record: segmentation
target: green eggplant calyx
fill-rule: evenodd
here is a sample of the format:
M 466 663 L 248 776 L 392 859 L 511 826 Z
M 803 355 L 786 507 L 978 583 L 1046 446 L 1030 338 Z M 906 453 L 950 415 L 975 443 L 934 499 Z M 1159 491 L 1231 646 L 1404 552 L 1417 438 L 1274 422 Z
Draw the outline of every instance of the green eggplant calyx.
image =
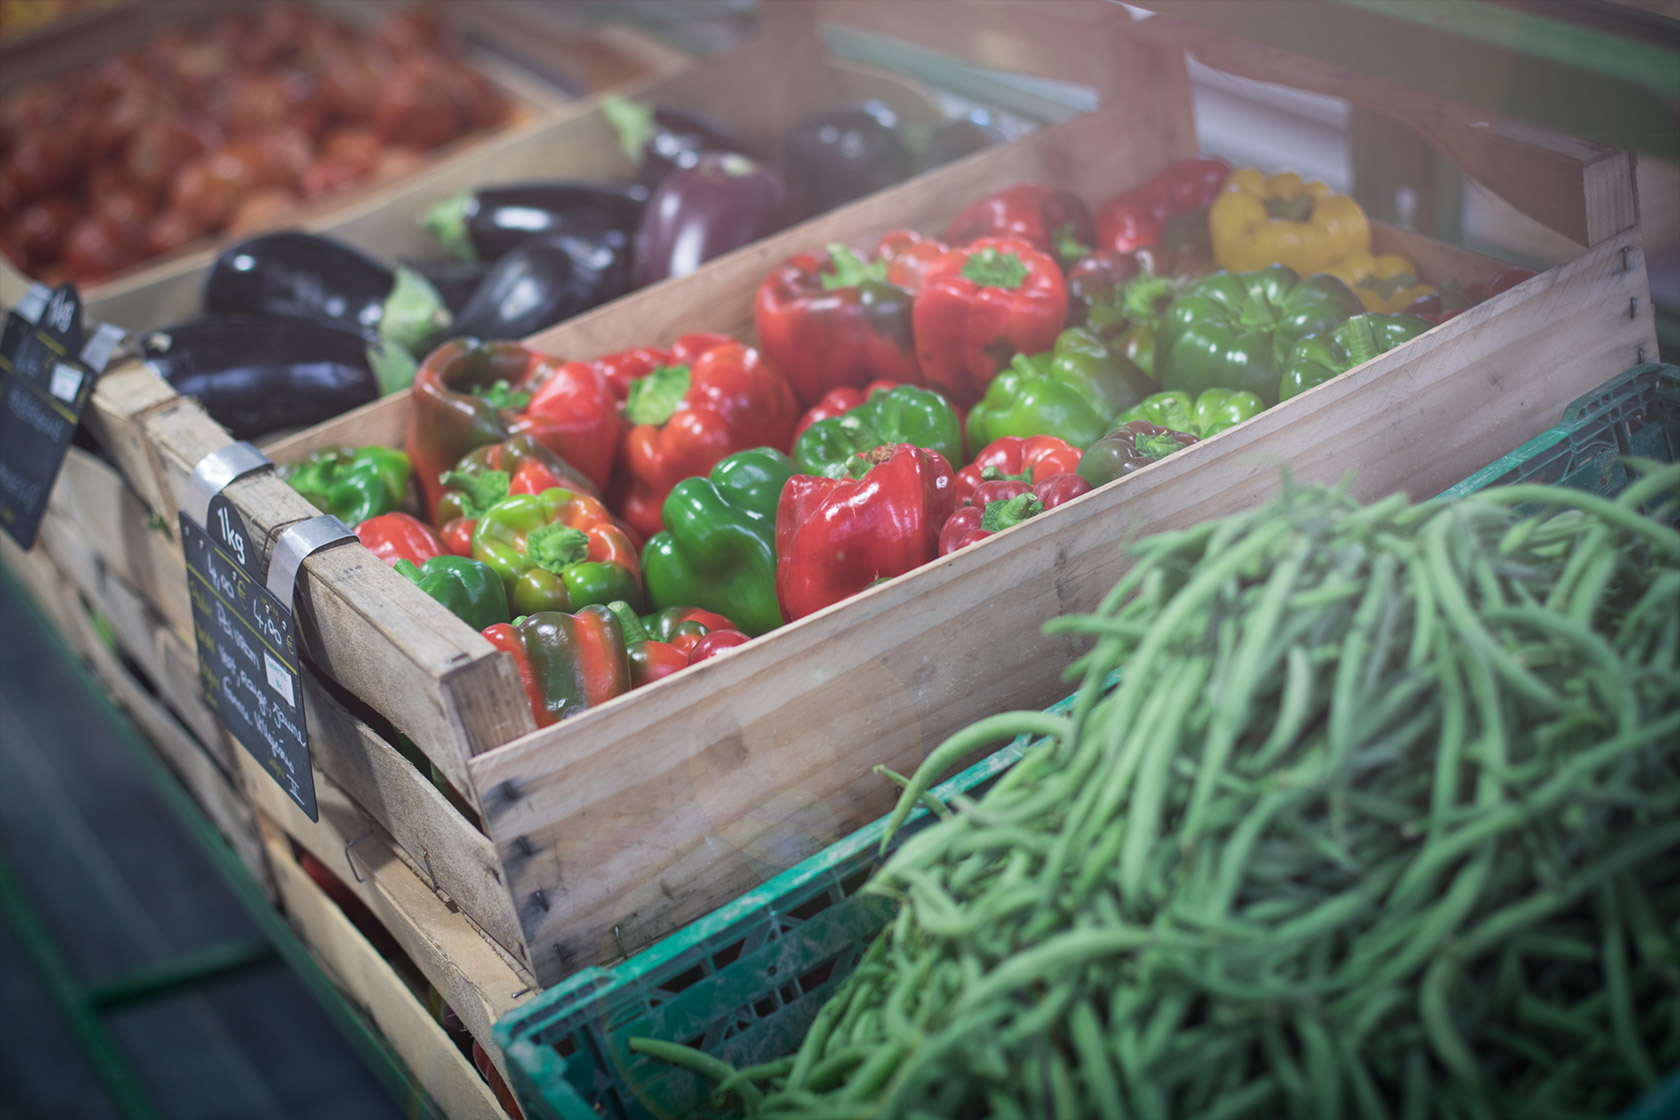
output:
M 645 146 L 652 137 L 656 129 L 653 109 L 647 105 L 620 97 L 609 96 L 600 104 L 601 111 L 617 134 L 621 149 L 632 164 L 640 168 L 644 161 Z
M 558 574 L 568 567 L 586 559 L 589 551 L 589 537 L 582 531 L 555 522 L 531 530 L 526 536 L 525 551 L 527 557 L 535 566 Z
M 1029 270 L 1017 254 L 1001 252 L 995 248 L 989 247 L 969 255 L 960 273 L 962 277 L 982 287 L 993 287 L 1013 290 L 1021 287 L 1029 276 Z
M 488 387 L 476 386 L 471 389 L 472 395 L 480 398 L 499 410 L 519 412 L 528 407 L 532 396 L 531 392 L 515 390 L 505 379 L 498 379 Z
M 1028 470 L 1015 474 L 1005 473 L 1001 468 L 994 466 L 983 467 L 980 473 L 982 481 L 1000 481 L 1005 480 L 1030 482 L 1032 472 Z
M 379 336 L 411 353 L 422 353 L 432 339 L 449 327 L 452 317 L 441 296 L 432 284 L 410 268 L 399 265 L 394 268 L 392 289 L 383 304 L 378 328 Z
M 1160 435 L 1139 435 L 1135 441 L 1135 448 L 1140 456 L 1151 459 L 1161 459 L 1181 449 L 1186 445 L 1168 433 Z
M 1264 204 L 1269 218 L 1276 220 L 1303 222 L 1309 218 L 1313 210 L 1314 200 L 1311 195 L 1303 194 L 1291 199 L 1266 198 Z
M 633 425 L 661 426 L 669 420 L 687 394 L 691 384 L 691 372 L 687 365 L 657 367 L 645 376 L 631 381 L 628 394 L 625 414 Z
M 996 501 L 986 504 L 982 514 L 981 529 L 990 532 L 999 532 L 1043 512 L 1043 501 L 1034 494 L 1026 492 L 1001 502 Z
M 1337 332 L 1338 339 L 1349 353 L 1352 363 L 1349 368 L 1360 365 L 1378 355 L 1381 351 L 1372 328 L 1369 316 L 1361 315 L 1349 319 Z
M 456 470 L 451 470 L 440 475 L 439 484 L 446 488 L 455 488 L 461 492 L 463 516 L 473 519 L 480 517 L 492 506 L 510 494 L 511 478 L 507 471 L 491 470 L 474 473 Z
M 1126 318 L 1135 323 L 1153 324 L 1165 310 L 1177 293 L 1178 285 L 1171 277 L 1143 274 L 1126 283 L 1123 288 L 1120 305 L 1122 311 Z
M 822 287 L 826 291 L 857 287 L 869 282 L 885 282 L 887 269 L 885 261 L 866 263 L 842 243 L 831 243 L 826 247 L 834 271 L 823 271 L 821 278 Z
M 475 196 L 470 193 L 462 193 L 445 199 L 429 207 L 422 218 L 422 224 L 450 256 L 466 263 L 477 263 L 478 256 L 467 230 L 468 221 L 475 207 Z
M 640 618 L 628 602 L 621 600 L 615 600 L 606 604 L 607 609 L 615 616 L 619 623 L 625 645 L 630 646 L 650 640 L 652 636 Z
M 760 165 L 753 159 L 740 153 L 731 152 L 723 154 L 717 162 L 719 168 L 728 178 L 740 178 L 753 174 L 758 170 Z
M 389 344 L 383 340 L 369 340 L 365 349 L 368 365 L 374 372 L 381 396 L 390 396 L 410 389 L 417 369 L 417 364 L 412 354 L 399 346 Z

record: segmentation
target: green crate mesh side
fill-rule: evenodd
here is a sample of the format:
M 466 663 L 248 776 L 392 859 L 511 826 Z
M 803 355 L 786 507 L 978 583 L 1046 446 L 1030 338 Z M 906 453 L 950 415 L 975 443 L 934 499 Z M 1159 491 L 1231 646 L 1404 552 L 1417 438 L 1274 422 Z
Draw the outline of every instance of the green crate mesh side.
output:
M 1442 493 L 1441 497 L 1457 497 L 1495 486 L 1523 483 L 1562 485 L 1611 497 L 1627 487 L 1631 476 L 1620 460 L 1631 455 L 1670 463 L 1680 459 L 1680 367 L 1647 363 L 1627 371 L 1569 405 L 1559 424 Z
M 629 1053 L 628 1038 L 645 1035 L 696 1046 L 739 1067 L 792 1053 L 821 1004 L 854 968 L 865 947 L 892 915 L 886 900 L 857 894 L 884 857 L 878 851 L 887 820 L 884 816 L 616 967 L 586 969 L 501 1020 L 494 1029 L 531 1120 L 646 1120 L 670 1117 L 726 1118 L 737 1115 L 737 1109 L 715 1107 L 707 1100 L 710 1081 L 661 1061 Z M 959 793 L 976 796 L 1031 745 L 1024 735 L 934 788 L 933 796 L 945 801 Z M 932 815 L 918 807 L 895 837 L 893 847 L 929 823 Z M 1049 709 L 1059 713 L 1072 707 L 1071 695 Z

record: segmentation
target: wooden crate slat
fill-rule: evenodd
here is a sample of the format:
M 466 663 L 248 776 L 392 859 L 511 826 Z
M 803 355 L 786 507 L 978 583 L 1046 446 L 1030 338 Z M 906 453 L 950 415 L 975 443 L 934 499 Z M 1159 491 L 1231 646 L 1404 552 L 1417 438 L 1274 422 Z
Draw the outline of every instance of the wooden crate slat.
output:
M 318 822 L 311 822 L 248 755 L 240 759 L 247 791 L 258 813 L 273 822 L 331 870 L 363 901 L 501 1067 L 503 1058 L 493 1044 L 490 1026 L 535 989 L 530 975 L 521 973 L 501 948 L 430 887 L 398 854 L 388 834 L 331 780 L 317 774 Z
M 281 900 L 295 930 L 340 989 L 368 1016 L 401 1060 L 448 1116 L 462 1120 L 507 1120 L 487 1084 L 387 962 L 295 861 L 280 831 L 263 820 L 263 837 Z

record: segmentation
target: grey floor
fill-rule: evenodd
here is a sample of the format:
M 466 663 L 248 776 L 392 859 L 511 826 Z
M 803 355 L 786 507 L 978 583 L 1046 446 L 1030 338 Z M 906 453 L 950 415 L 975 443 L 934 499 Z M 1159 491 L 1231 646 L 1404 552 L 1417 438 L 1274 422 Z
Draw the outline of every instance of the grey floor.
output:
M 226 941 L 259 937 L 257 927 L 135 763 L 107 709 L 91 702 L 86 683 L 4 584 L 0 584 L 0 845 L 80 977 L 97 982 Z M 171 1120 L 304 1118 L 370 1120 L 403 1115 L 292 972 L 277 960 L 199 988 L 117 1011 L 107 1020 L 158 1107 Z M 29 967 L 11 930 L 0 921 L 0 1120 L 102 1120 L 119 1117 L 74 1042 L 67 1024 Z

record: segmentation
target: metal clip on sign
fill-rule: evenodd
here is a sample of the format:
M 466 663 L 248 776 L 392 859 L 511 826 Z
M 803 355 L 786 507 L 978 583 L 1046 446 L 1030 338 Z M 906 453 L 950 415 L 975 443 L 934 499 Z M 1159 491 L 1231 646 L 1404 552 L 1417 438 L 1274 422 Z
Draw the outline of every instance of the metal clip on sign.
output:
M 266 585 L 269 591 L 290 608 L 294 601 L 296 578 L 304 561 L 316 552 L 331 546 L 358 540 L 356 534 L 335 515 L 323 514 L 287 527 L 278 539 L 267 572 Z
M 195 467 L 189 479 L 187 502 L 183 512 L 199 526 L 209 528 L 206 524 L 210 502 L 232 482 L 261 470 L 270 469 L 274 465 L 268 457 L 248 441 L 240 441 L 223 447 L 204 456 Z

